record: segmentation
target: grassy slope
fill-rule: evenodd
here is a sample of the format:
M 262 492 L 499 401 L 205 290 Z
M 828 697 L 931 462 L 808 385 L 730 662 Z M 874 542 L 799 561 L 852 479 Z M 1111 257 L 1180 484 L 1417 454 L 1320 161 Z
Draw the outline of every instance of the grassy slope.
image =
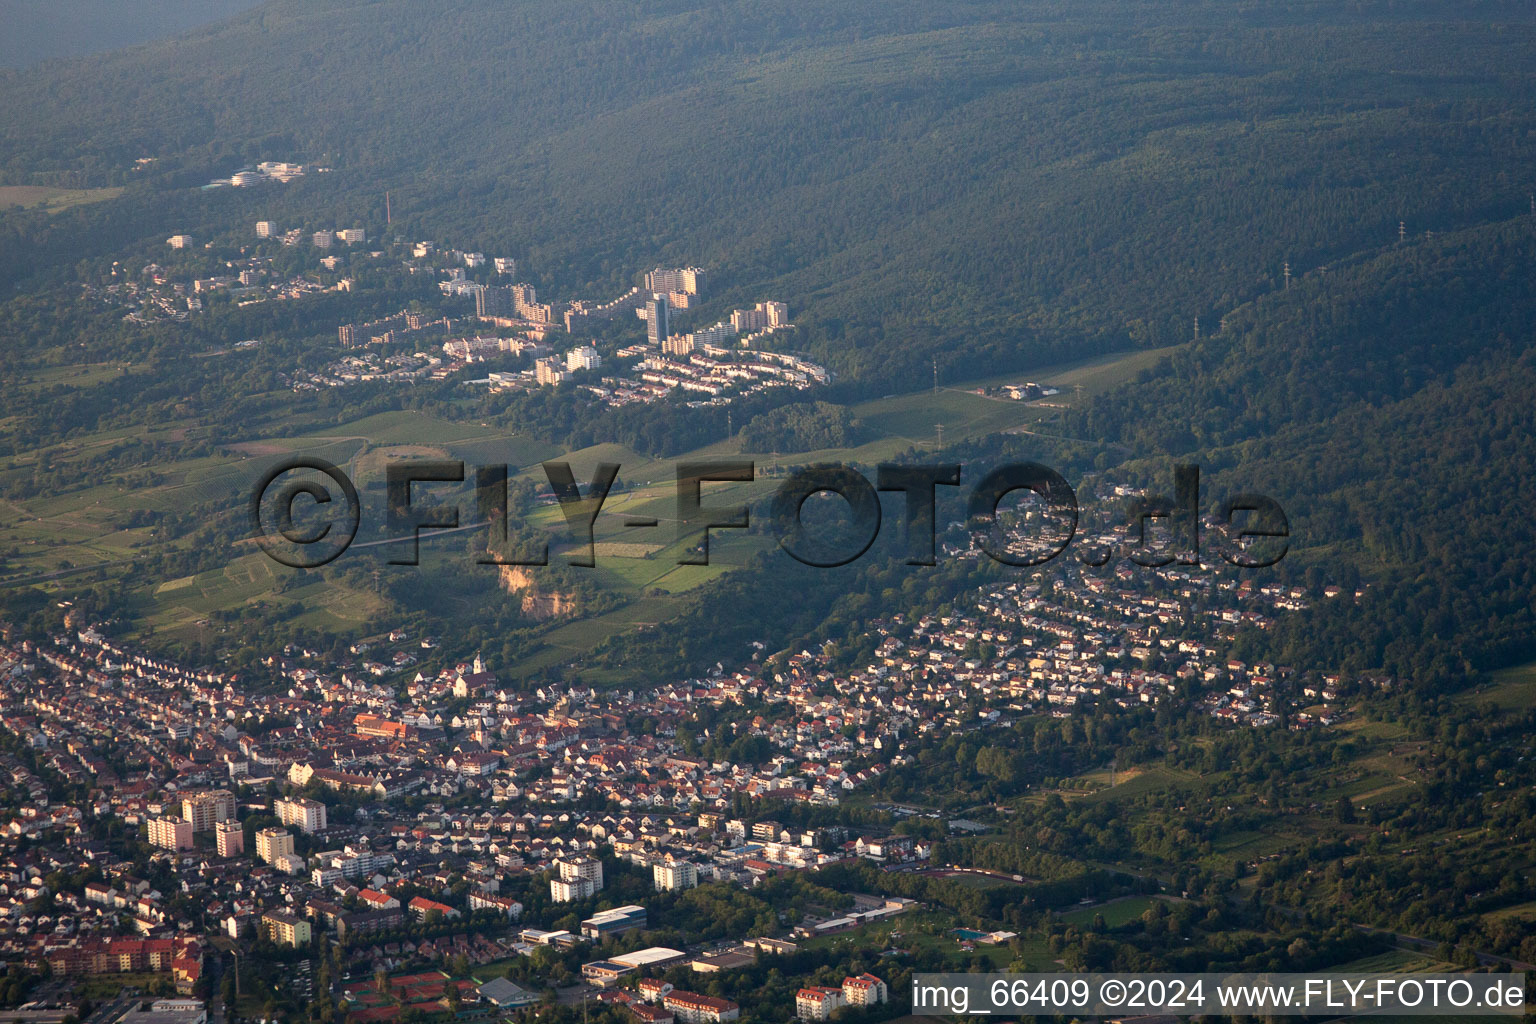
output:
M 90 189 L 68 189 L 49 186 L 9 185 L 0 187 L 0 210 L 12 207 L 40 209 L 52 213 L 77 205 L 113 199 L 122 194 L 122 187 L 113 187 Z
M 101 577 L 129 580 L 143 599 L 142 624 L 159 632 L 203 629 L 207 613 L 260 601 L 304 604 L 303 624 L 355 633 L 384 606 L 365 593 L 312 584 L 278 595 L 281 570 L 263 558 L 237 550 L 227 566 L 188 578 L 149 579 L 132 563 L 136 553 L 159 541 L 145 528 L 125 525 L 134 509 L 172 511 L 199 505 L 224 516 L 237 513 L 256 474 L 285 451 L 320 456 L 341 466 L 362 485 L 380 478 L 389 458 L 461 458 L 472 465 L 506 460 L 514 471 L 543 483 L 538 461 L 558 456 L 571 463 L 578 480 L 588 480 L 597 461 L 616 461 L 631 489 L 610 498 L 595 530 L 600 544 L 597 575 L 605 587 L 625 597 L 626 606 L 599 619 L 550 627 L 548 660 L 557 661 L 633 624 L 663 621 L 677 610 L 672 598 L 740 567 L 767 542 L 723 531 L 712 543 L 710 567 L 676 565 L 674 460 L 655 461 L 612 444 L 566 453 L 530 438 L 415 413 L 385 413 L 313 433 L 250 438 L 212 455 L 156 467 L 161 481 L 147 490 L 110 477 L 87 488 L 29 501 L 0 503 L 0 552 L 15 547 L 17 555 L 6 560 L 6 574 L 14 580 L 41 582 L 61 590 Z M 853 410 L 883 436 L 850 450 L 831 450 L 780 457 L 779 465 L 832 461 L 871 464 L 932 440 L 913 436 L 924 423 L 945 422 L 946 442 L 1014 429 L 1044 429 L 1081 384 L 1084 397 L 1123 382 L 1158 355 L 1141 352 L 1085 361 L 860 403 Z M 47 451 L 0 461 L 0 475 L 26 471 L 38 457 L 64 463 L 109 445 L 123 436 L 113 433 L 76 438 Z M 974 388 L 1026 378 L 1059 384 L 1064 392 L 1043 404 L 1000 401 L 970 392 Z M 709 503 L 751 503 L 777 485 L 762 478 L 753 484 L 709 484 Z M 723 441 L 685 456 L 690 459 L 740 457 L 735 441 Z M 548 505 L 534 513 L 534 525 L 557 530 L 563 527 L 557 509 Z M 654 516 L 662 521 L 660 529 L 636 531 L 622 526 L 628 516 Z M 99 566 L 93 573 L 72 573 L 51 581 L 37 578 L 68 567 Z M 76 384 L 78 379 L 60 374 L 48 383 Z M 108 371 L 101 368 L 78 380 L 78 387 Z M 775 458 L 756 460 L 770 469 Z M 377 498 L 365 492 L 365 508 Z

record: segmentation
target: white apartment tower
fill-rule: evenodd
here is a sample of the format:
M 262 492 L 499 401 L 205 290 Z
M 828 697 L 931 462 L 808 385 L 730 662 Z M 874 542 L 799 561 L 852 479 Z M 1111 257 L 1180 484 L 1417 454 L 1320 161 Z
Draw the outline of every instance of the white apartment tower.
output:
M 568 372 L 572 372 L 600 368 L 603 359 L 593 346 L 581 346 L 570 350 L 566 354 L 566 368 Z
M 275 801 L 274 808 L 279 818 L 285 826 L 294 826 L 307 833 L 312 833 L 323 830 L 327 827 L 327 806 L 321 802 L 306 798 L 297 798 L 289 800 L 280 799 Z
M 232 820 L 219 823 L 215 828 L 217 853 L 221 857 L 227 858 L 238 856 L 244 853 L 244 830 L 242 825 L 237 821 Z
M 261 830 L 256 833 L 257 856 L 263 861 L 269 864 L 277 864 L 278 858 L 293 856 L 295 851 L 294 837 L 285 829 L 273 827 Z
M 653 864 L 653 881 L 656 891 L 679 891 L 698 886 L 698 875 L 697 866 L 691 862 L 664 861 Z
M 556 862 L 558 877 L 551 880 L 551 897 L 554 902 L 567 902 L 587 898 L 604 888 L 603 868 L 600 861 L 590 857 L 576 857 L 568 859 L 561 859 Z
M 193 830 L 190 822 L 172 817 L 150 819 L 148 826 L 148 838 L 151 845 L 168 850 L 177 851 L 193 849 Z
M 212 831 L 218 823 L 234 819 L 237 815 L 234 794 L 227 790 L 210 790 L 185 794 L 181 801 L 182 818 L 190 823 L 194 832 Z
M 658 267 L 646 274 L 645 286 L 648 291 L 662 293 L 678 292 L 693 295 L 700 295 L 705 285 L 705 272 L 698 267 L 676 268 L 664 268 Z

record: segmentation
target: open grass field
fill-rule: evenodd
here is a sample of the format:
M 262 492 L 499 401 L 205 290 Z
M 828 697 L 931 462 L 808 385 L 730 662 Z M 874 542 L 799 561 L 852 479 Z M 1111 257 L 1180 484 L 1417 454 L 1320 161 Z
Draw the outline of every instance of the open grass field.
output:
M 1367 973 L 1406 973 L 1451 972 L 1464 969 L 1429 956 L 1405 950 L 1390 950 L 1378 954 L 1331 966 L 1330 972 Z
M 1081 773 L 1073 777 L 1061 781 L 1058 788 L 1065 795 L 1081 795 L 1126 785 L 1144 773 L 1145 769 L 1139 765 L 1124 769 L 1100 768 Z
M 1225 835 L 1213 844 L 1213 858 L 1218 860 L 1252 862 L 1295 845 L 1296 837 L 1293 833 L 1277 833 L 1261 831 L 1244 831 Z
M 1145 896 L 1133 896 L 1109 901 L 1105 903 L 1075 909 L 1061 915 L 1061 921 L 1081 927 L 1091 925 L 1096 915 L 1102 915 L 1108 927 L 1118 927 L 1138 918 L 1158 901 L 1155 897 Z
M 49 213 L 55 213 L 73 206 L 113 199 L 122 194 L 123 189 L 119 187 L 88 189 L 69 189 L 47 186 L 9 185 L 0 187 L 0 211 L 17 208 L 43 210 Z
M 1502 711 L 1521 711 L 1536 706 L 1536 663 L 1529 663 L 1500 671 L 1494 674 L 1491 683 L 1465 694 L 1463 698 L 1480 703 L 1487 701 L 1491 702 Z
M 91 387 L 111 381 L 122 375 L 128 368 L 123 364 L 105 362 L 42 367 L 29 371 L 22 380 L 10 383 L 9 386 L 33 390 L 58 387 L 64 387 L 74 389 Z
M 1117 773 L 1117 785 L 1085 794 L 1081 799 L 1090 800 L 1116 799 L 1159 791 L 1174 785 L 1195 783 L 1199 782 L 1199 776 L 1193 773 L 1163 766 L 1156 766 L 1146 770 L 1133 773 Z
M 892 949 L 936 952 L 949 962 L 949 969 L 960 971 L 969 970 L 971 962 L 979 957 L 988 964 L 988 970 L 1002 971 L 1008 968 L 1016 959 L 1012 945 L 978 945 L 971 951 L 964 950 L 953 930 L 961 925 L 952 913 L 938 910 L 909 913 L 845 932 L 803 940 L 801 946 L 812 949 L 834 950 L 855 949 L 873 951 Z M 1055 971 L 1063 968 L 1054 962 L 1043 941 L 1020 943 L 1028 970 Z
M 956 870 L 934 870 L 923 873 L 937 877 L 941 877 L 950 882 L 965 887 L 983 890 L 1001 887 L 1012 887 L 1022 884 L 1015 881 L 1009 876 L 978 871 Z
M 1123 384 L 1176 349 L 1169 348 L 1112 355 L 995 377 L 944 385 L 938 389 L 888 396 L 852 405 L 849 410 L 880 437 L 855 447 L 788 454 L 758 453 L 763 464 L 799 465 L 822 461 L 872 463 L 893 457 L 909 449 L 935 446 L 941 425 L 945 445 L 1006 431 L 1041 433 L 1056 436 L 1048 424 L 1076 399 L 1078 386 L 1086 397 Z M 1028 381 L 1059 386 L 1061 393 L 1039 401 L 1024 402 L 978 394 L 977 390 Z M 741 451 L 735 442 L 723 442 L 703 451 L 715 456 Z
M 145 617 L 145 627 L 163 635 L 178 636 L 228 629 L 211 625 L 207 619 L 212 611 L 232 609 L 262 601 L 278 609 L 297 604 L 301 610 L 294 621 L 323 630 L 355 632 L 387 607 L 375 594 L 317 580 L 279 591 L 278 582 L 283 569 L 260 554 L 240 556 L 222 568 L 157 584 L 152 589 L 153 600 Z
M 1491 923 L 1504 920 L 1516 920 L 1524 922 L 1536 922 L 1536 901 L 1532 901 L 1502 908 L 1483 915 L 1484 919 Z
M 125 988 L 136 988 L 145 994 L 165 990 L 168 975 L 161 972 L 134 972 L 128 973 L 84 977 L 75 981 L 72 989 L 74 997 L 101 1002 L 106 1002 L 116 998 Z
M 462 459 L 470 466 L 506 463 L 515 475 L 546 487 L 541 461 L 568 461 L 583 487 L 599 462 L 619 463 L 619 483 L 594 527 L 599 561 L 592 578 L 625 601 L 623 607 L 595 617 L 553 622 L 544 627 L 541 646 L 517 671 L 528 676 L 582 654 L 617 632 L 666 621 L 679 612 L 680 597 L 745 565 L 773 544 L 766 535 L 714 530 L 709 567 L 678 565 L 676 464 L 685 459 L 743 458 L 738 440 L 728 438 L 674 459 L 655 460 L 611 442 L 572 451 L 475 421 L 455 421 L 414 411 L 395 411 L 317 427 L 279 418 L 249 436 L 223 441 L 213 449 L 142 469 L 97 471 L 91 462 L 141 440 L 177 443 L 205 428 L 195 421 L 165 424 L 146 436 L 127 430 L 107 430 L 0 459 L 0 483 L 27 480 L 38 463 L 80 468 L 64 490 L 0 500 L 0 585 L 39 585 L 60 591 L 98 580 L 123 580 L 137 596 L 139 631 L 175 636 L 216 634 L 211 615 L 260 604 L 282 612 L 298 625 L 356 635 L 389 610 L 383 598 L 335 584 L 287 581 L 284 570 L 237 543 L 226 566 L 189 577 L 158 577 L 147 567 L 159 544 L 181 542 L 188 513 L 238 531 L 251 485 L 281 456 L 304 453 L 339 465 L 356 481 L 364 497 L 363 540 L 381 536 L 382 483 L 387 466 L 402 459 Z M 932 443 L 942 422 L 946 443 L 1007 431 L 1048 429 L 1063 404 L 1130 379 L 1165 353 L 1135 352 L 867 401 L 852 409 L 878 436 L 854 448 L 751 457 L 761 469 L 754 482 L 706 482 L 702 497 L 707 506 L 754 505 L 779 486 L 773 469 L 822 461 L 870 465 Z M 109 381 L 126 368 L 104 363 L 36 369 L 25 387 L 86 387 Z M 1017 402 L 977 393 L 981 388 L 1027 380 L 1056 385 L 1063 392 L 1041 403 Z M 533 509 L 528 524 L 548 531 L 558 559 L 566 528 L 559 508 L 552 503 Z M 1112 792 L 1165 784 L 1157 777 L 1143 782 L 1125 774 Z M 462 523 L 476 516 L 467 484 L 460 492 Z M 441 560 L 458 548 L 445 540 L 423 546 Z M 632 518 L 655 518 L 657 527 L 635 529 L 625 524 Z M 153 524 L 160 516 L 177 525 L 158 530 Z

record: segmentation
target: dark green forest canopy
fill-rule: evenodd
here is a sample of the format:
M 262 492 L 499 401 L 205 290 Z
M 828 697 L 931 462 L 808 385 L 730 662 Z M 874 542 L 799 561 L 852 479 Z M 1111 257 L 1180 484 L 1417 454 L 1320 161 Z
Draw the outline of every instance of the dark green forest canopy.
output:
M 519 256 L 541 281 L 567 297 L 611 295 L 656 261 L 710 266 L 725 300 L 779 296 L 796 310 L 813 350 L 846 378 L 872 387 L 915 380 L 934 355 L 953 379 L 1092 349 L 1184 340 L 1196 315 L 1211 320 L 1279 283 L 1286 260 L 1297 271 L 1395 239 L 1400 219 L 1416 234 L 1508 215 L 1526 204 L 1536 147 L 1531 104 L 1536 35 L 1529 7 L 1513 4 L 1196 4 L 839 2 L 808 7 L 784 3 L 324 2 L 276 2 L 175 41 L 1 78 L 0 172 L 8 183 L 130 184 L 124 199 L 60 213 L 0 216 L 0 276 L 11 281 L 128 243 L 254 219 L 383 226 L 386 188 L 400 233 Z M 194 186 L 255 159 L 300 159 L 337 168 L 283 189 L 199 193 Z
M 1536 220 L 1527 218 L 1444 236 L 1310 277 L 1290 290 L 1233 312 L 1226 331 L 1186 349 L 1152 375 L 1090 404 L 1076 430 L 1124 444 L 1142 458 L 1190 459 L 1204 465 L 1207 483 L 1271 494 L 1285 505 L 1299 544 L 1326 573 L 1357 567 L 1379 583 L 1358 614 L 1313 613 L 1281 619 L 1267 653 L 1288 660 L 1304 657 L 1358 669 L 1386 665 L 1405 676 L 1445 681 L 1532 657 L 1536 580 L 1529 555 L 1536 540 L 1524 509 L 1536 458 L 1533 360 L 1536 313 L 1529 284 Z
M 0 23 L 7 27 L 0 39 L 0 67 L 28 67 L 52 58 L 77 56 L 151 41 L 207 24 L 254 6 L 260 0 L 132 0 L 64 0 L 45 4 L 29 0 L 0 0 Z

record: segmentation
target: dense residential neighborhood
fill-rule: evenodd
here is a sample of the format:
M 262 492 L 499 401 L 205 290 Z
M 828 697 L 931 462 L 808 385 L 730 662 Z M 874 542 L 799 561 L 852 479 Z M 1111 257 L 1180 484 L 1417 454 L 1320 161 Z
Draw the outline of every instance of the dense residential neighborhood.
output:
M 950 613 L 874 620 L 874 660 L 854 671 L 835 671 L 825 652 L 788 651 L 737 670 L 640 689 L 602 690 L 566 683 L 510 687 L 478 656 L 441 665 L 440 641 L 401 629 L 355 642 L 341 661 L 292 644 L 264 658 L 261 678 L 179 666 L 114 641 L 107 627 L 84 622 L 41 643 L 6 633 L 0 652 L 6 769 L 13 798 L 0 907 L 0 949 L 58 978 L 124 971 L 160 974 L 179 995 L 208 994 L 204 973 L 232 943 L 310 950 L 324 938 L 339 971 L 326 979 L 374 1020 L 403 1004 L 341 979 L 425 968 L 447 958 L 482 966 L 551 949 L 581 959 L 585 984 L 629 994 L 636 1019 L 732 1020 L 735 1003 L 678 989 L 645 1001 L 647 980 L 679 964 L 707 977 L 911 910 L 912 900 L 873 897 L 773 921 L 770 930 L 697 947 L 652 914 L 702 885 L 755 890 L 776 877 L 861 861 L 892 870 L 933 871 L 934 832 L 779 822 L 772 808 L 834 810 L 912 760 L 934 737 L 1004 728 L 1023 716 L 1070 716 L 1079 704 L 1151 705 L 1184 698 L 1213 718 L 1251 727 L 1325 725 L 1340 716 L 1338 676 L 1226 657 L 1237 624 L 1259 627 L 1307 600 L 1302 592 L 1189 570 L 1146 574 L 1081 570 L 1050 590 L 1022 581 L 983 586 Z M 802 987 L 792 1011 L 807 1021 L 886 1001 L 885 982 L 868 972 L 836 986 Z M 445 978 L 401 984 L 506 1007 L 528 993 Z M 743 706 L 729 760 L 698 753 L 700 724 Z M 885 804 L 895 816 L 938 817 L 920 808 Z M 660 934 L 688 947 L 633 946 Z M 953 820 L 937 835 L 986 827 Z

